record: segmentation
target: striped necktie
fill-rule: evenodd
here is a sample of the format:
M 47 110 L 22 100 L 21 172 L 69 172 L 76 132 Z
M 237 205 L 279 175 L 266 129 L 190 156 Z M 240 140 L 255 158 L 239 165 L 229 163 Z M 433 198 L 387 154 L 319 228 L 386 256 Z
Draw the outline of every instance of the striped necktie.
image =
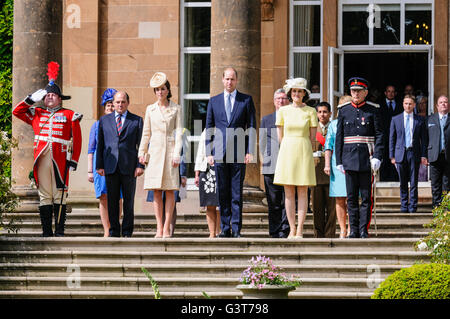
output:
M 121 115 L 119 114 L 116 119 L 116 125 L 118 133 L 118 135 L 120 135 L 122 128 L 122 126 Z

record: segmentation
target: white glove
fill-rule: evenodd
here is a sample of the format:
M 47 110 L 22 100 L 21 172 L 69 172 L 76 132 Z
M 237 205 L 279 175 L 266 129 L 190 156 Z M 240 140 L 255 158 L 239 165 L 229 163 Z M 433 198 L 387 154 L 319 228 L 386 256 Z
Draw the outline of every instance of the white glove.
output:
M 40 89 L 38 90 L 32 94 L 31 93 L 30 99 L 35 103 L 40 101 L 44 98 L 47 93 L 48 92 L 44 89 Z
M 321 151 L 315 151 L 317 152 L 313 152 L 313 157 L 318 158 L 322 157 L 322 153 L 324 152 Z
M 337 169 L 344 174 L 345 172 L 344 167 L 343 169 L 343 165 L 337 165 Z
M 380 167 L 381 162 L 380 160 L 376 158 L 372 158 L 371 161 L 371 166 L 372 170 L 377 171 Z

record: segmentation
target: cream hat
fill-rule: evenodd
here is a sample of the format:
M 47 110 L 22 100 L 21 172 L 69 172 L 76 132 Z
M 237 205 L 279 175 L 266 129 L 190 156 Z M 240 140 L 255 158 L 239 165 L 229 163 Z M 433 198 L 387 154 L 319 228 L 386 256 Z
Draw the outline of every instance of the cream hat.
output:
M 291 78 L 285 81 L 286 83 L 283 88 L 285 91 L 287 95 L 292 88 L 297 88 L 305 90 L 308 94 L 309 95 L 311 95 L 311 91 L 306 88 L 307 86 L 307 80 L 303 78 Z
M 165 73 L 161 72 L 156 72 L 152 77 L 150 81 L 150 87 L 155 88 L 161 87 L 163 85 L 167 82 L 167 77 Z

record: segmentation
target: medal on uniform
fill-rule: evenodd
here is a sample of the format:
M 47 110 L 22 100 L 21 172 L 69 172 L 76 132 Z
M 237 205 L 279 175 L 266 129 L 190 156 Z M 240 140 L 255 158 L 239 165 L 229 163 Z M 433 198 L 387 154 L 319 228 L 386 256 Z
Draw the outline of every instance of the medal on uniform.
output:
M 361 125 L 365 125 L 366 124 L 365 121 L 364 117 L 360 118 L 362 119 Z

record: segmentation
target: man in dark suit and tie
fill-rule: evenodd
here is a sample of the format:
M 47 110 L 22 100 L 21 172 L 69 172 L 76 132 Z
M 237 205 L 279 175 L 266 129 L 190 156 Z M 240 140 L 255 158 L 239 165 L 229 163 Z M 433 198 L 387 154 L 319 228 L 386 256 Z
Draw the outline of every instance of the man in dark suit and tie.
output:
M 221 216 L 221 232 L 218 237 L 232 237 L 239 238 L 242 225 L 242 195 L 246 164 L 252 162 L 256 140 L 256 128 L 255 109 L 252 97 L 236 90 L 238 76 L 235 68 L 226 68 L 223 73 L 222 81 L 224 86 L 224 92 L 211 98 L 208 104 L 206 122 L 206 153 L 209 165 L 216 165 L 216 179 Z
M 420 163 L 426 165 L 427 161 L 426 157 L 427 143 L 427 132 L 424 119 L 414 113 L 415 103 L 415 98 L 411 95 L 405 95 L 403 102 L 404 112 L 393 117 L 390 128 L 389 141 L 389 157 L 392 164 L 396 165 L 400 182 L 401 212 L 408 212 L 413 213 L 417 211 L 418 193 L 418 174 Z M 408 182 L 410 182 L 409 201 L 408 200 Z
M 450 126 L 448 98 L 445 96 L 440 96 L 437 101 L 437 112 L 428 117 L 428 160 L 430 167 L 430 173 L 432 192 L 432 204 L 433 208 L 440 205 L 442 198 L 442 191 L 450 191 Z
M 403 108 L 401 100 L 397 99 L 397 92 L 395 86 L 391 85 L 387 85 L 385 89 L 384 96 L 379 102 L 380 108 L 380 113 L 382 118 L 384 138 L 383 143 L 384 144 L 383 159 L 380 168 L 380 181 L 398 181 L 398 176 L 396 168 L 391 162 L 389 158 L 389 135 L 391 122 L 393 117 L 403 112 Z
M 289 98 L 283 89 L 277 89 L 274 94 L 274 103 L 276 111 L 263 117 L 261 121 L 259 139 L 260 150 L 262 157 L 262 173 L 264 177 L 264 183 L 268 209 L 269 233 L 272 238 L 285 238 L 288 236 L 290 229 L 284 205 L 284 187 L 279 185 L 274 185 L 273 182 L 279 147 L 277 128 L 275 124 L 277 111 L 282 107 L 289 104 Z
M 115 112 L 111 113 L 100 118 L 98 130 L 98 144 L 96 165 L 97 173 L 105 177 L 107 187 L 108 211 L 110 223 L 109 237 L 131 237 L 133 232 L 134 224 L 134 202 L 136 183 L 136 178 L 144 173 L 144 166 L 139 163 L 138 154 L 138 150 L 142 134 L 143 126 L 143 119 L 140 117 L 128 111 L 129 101 L 129 95 L 125 92 L 117 92 L 114 96 L 113 101 Z M 121 188 L 123 197 L 123 217 L 122 230 L 119 221 L 119 206 L 120 194 Z

